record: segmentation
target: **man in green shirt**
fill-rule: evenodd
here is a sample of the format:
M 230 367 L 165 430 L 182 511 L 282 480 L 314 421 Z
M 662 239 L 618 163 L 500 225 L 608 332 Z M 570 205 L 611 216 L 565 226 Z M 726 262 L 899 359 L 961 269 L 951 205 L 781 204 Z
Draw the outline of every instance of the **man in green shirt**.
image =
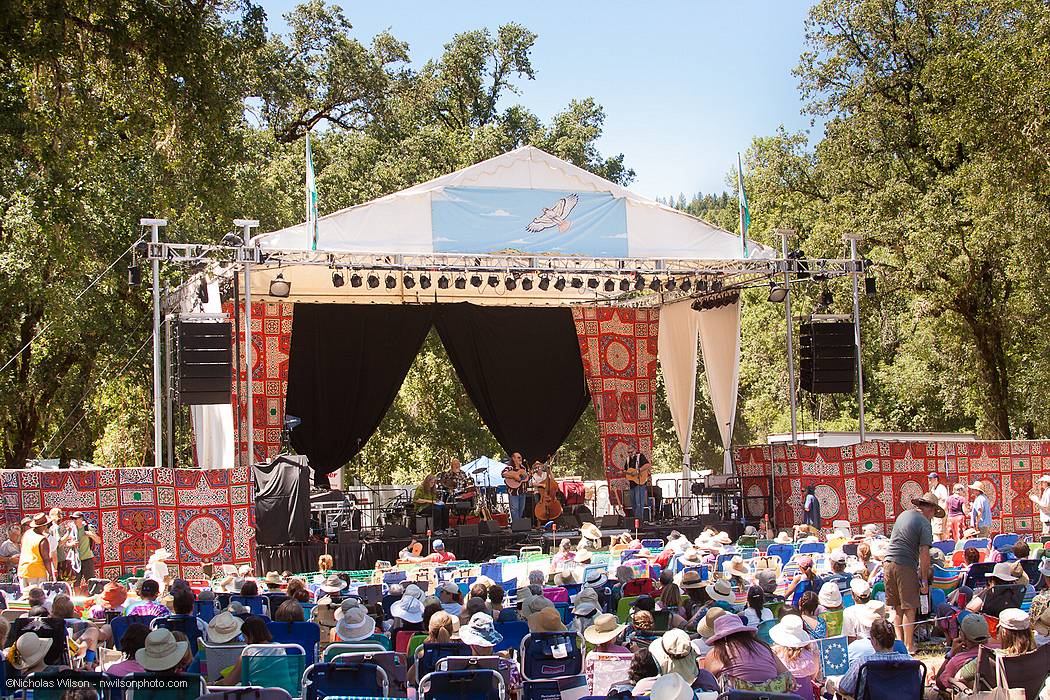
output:
M 101 544 L 101 539 L 95 531 L 85 521 L 82 513 L 78 511 L 71 514 L 72 519 L 70 536 L 71 546 L 77 547 L 80 564 L 80 569 L 76 574 L 74 585 L 82 595 L 86 595 L 88 590 L 88 582 L 95 577 L 95 557 L 91 544 Z

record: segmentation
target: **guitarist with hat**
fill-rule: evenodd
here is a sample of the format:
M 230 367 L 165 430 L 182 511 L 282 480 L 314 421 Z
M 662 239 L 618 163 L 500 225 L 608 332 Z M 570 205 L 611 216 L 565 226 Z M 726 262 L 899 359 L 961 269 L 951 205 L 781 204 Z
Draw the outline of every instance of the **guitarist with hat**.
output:
M 510 463 L 502 470 L 501 474 L 506 484 L 512 521 L 524 517 L 530 472 L 523 463 L 522 456 L 519 452 L 513 452 Z
M 648 487 L 651 476 L 651 465 L 649 459 L 632 444 L 629 448 L 629 454 L 625 463 L 625 476 L 630 484 L 630 494 L 632 506 L 632 517 L 641 522 L 645 522 L 645 507 L 648 501 Z

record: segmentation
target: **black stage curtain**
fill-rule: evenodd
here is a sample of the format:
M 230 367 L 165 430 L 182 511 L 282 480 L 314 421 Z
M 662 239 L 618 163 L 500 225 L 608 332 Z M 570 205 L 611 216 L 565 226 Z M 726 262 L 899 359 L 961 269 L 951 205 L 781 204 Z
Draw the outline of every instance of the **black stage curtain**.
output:
M 292 542 L 305 542 L 309 540 L 310 494 L 309 469 L 300 462 L 304 459 L 299 456 L 280 456 L 268 464 L 256 464 L 252 466 L 254 480 L 258 488 L 255 499 L 256 519 L 256 545 L 274 545 Z
M 577 336 L 571 312 L 568 308 L 496 307 L 460 303 L 439 305 L 436 323 L 442 341 L 462 383 L 485 423 L 507 453 L 521 452 L 528 461 L 545 459 L 559 448 L 591 400 L 584 375 Z
M 359 452 L 376 429 L 395 398 L 431 326 L 432 308 L 427 306 L 343 304 L 295 304 L 289 363 L 289 376 L 286 413 L 301 418 L 302 423 L 292 431 L 292 444 L 300 454 L 306 454 L 316 475 L 331 473 L 345 464 Z

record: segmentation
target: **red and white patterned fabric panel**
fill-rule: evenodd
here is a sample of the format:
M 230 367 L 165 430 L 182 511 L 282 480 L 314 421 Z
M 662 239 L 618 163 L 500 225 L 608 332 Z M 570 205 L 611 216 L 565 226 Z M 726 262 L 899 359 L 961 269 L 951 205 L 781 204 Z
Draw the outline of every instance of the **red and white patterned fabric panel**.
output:
M 167 562 L 173 574 L 186 578 L 203 577 L 202 562 L 253 564 L 255 542 L 253 489 L 247 468 L 213 469 L 129 468 L 125 469 L 33 471 L 23 470 L 0 470 L 0 484 L 6 521 L 15 524 L 24 516 L 59 507 L 67 514 L 78 509 L 102 537 L 102 546 L 95 549 L 99 577 L 114 577 L 143 568 L 150 555 L 162 546 L 175 556 Z
M 776 523 L 780 529 L 802 521 L 802 497 L 807 486 L 814 485 L 826 528 L 836 519 L 848 520 L 856 526 L 869 523 L 880 525 L 888 533 L 897 515 L 928 488 L 927 474 L 936 471 L 947 484 L 982 482 L 992 504 L 993 532 L 1033 533 L 1040 527 L 1028 496 L 1039 476 L 1050 471 L 1050 441 L 978 442 L 905 442 L 871 441 L 857 445 L 827 448 L 788 445 L 739 447 L 733 449 L 735 468 L 741 474 L 748 516 L 761 517 L 765 512 L 770 487 L 768 475 L 773 474 Z

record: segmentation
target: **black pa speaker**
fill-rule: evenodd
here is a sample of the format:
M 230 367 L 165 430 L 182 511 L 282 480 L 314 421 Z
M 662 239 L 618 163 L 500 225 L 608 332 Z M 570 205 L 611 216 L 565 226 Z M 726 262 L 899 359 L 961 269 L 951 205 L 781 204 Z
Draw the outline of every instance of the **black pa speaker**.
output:
M 479 523 L 479 530 L 480 534 L 496 534 L 501 531 L 501 527 L 498 521 L 494 520 L 484 520 Z
M 360 530 L 352 530 L 340 529 L 337 534 L 337 542 L 342 545 L 356 543 L 360 541 Z
M 383 528 L 382 535 L 382 539 L 406 539 L 411 537 L 412 533 L 410 529 L 402 525 L 396 524 L 388 524 Z
M 479 534 L 479 525 L 475 523 L 471 524 L 463 523 L 456 526 L 458 537 L 477 537 Z
M 813 394 L 853 393 L 855 387 L 856 367 L 856 349 L 853 323 L 846 321 L 813 321 L 801 324 L 800 343 L 800 387 Z
M 580 521 L 576 515 L 567 513 L 564 513 L 556 519 L 558 530 L 570 530 L 578 528 L 580 525 Z
M 230 404 L 231 396 L 232 368 L 232 325 L 226 320 L 213 318 L 201 319 L 190 316 L 179 316 L 176 322 L 175 337 L 175 364 L 173 376 L 178 405 Z
M 532 521 L 528 518 L 519 518 L 513 520 L 511 524 L 512 532 L 516 533 L 529 532 L 532 528 Z
M 600 529 L 615 529 L 624 527 L 623 521 L 623 517 L 617 514 L 609 514 L 602 516 Z

